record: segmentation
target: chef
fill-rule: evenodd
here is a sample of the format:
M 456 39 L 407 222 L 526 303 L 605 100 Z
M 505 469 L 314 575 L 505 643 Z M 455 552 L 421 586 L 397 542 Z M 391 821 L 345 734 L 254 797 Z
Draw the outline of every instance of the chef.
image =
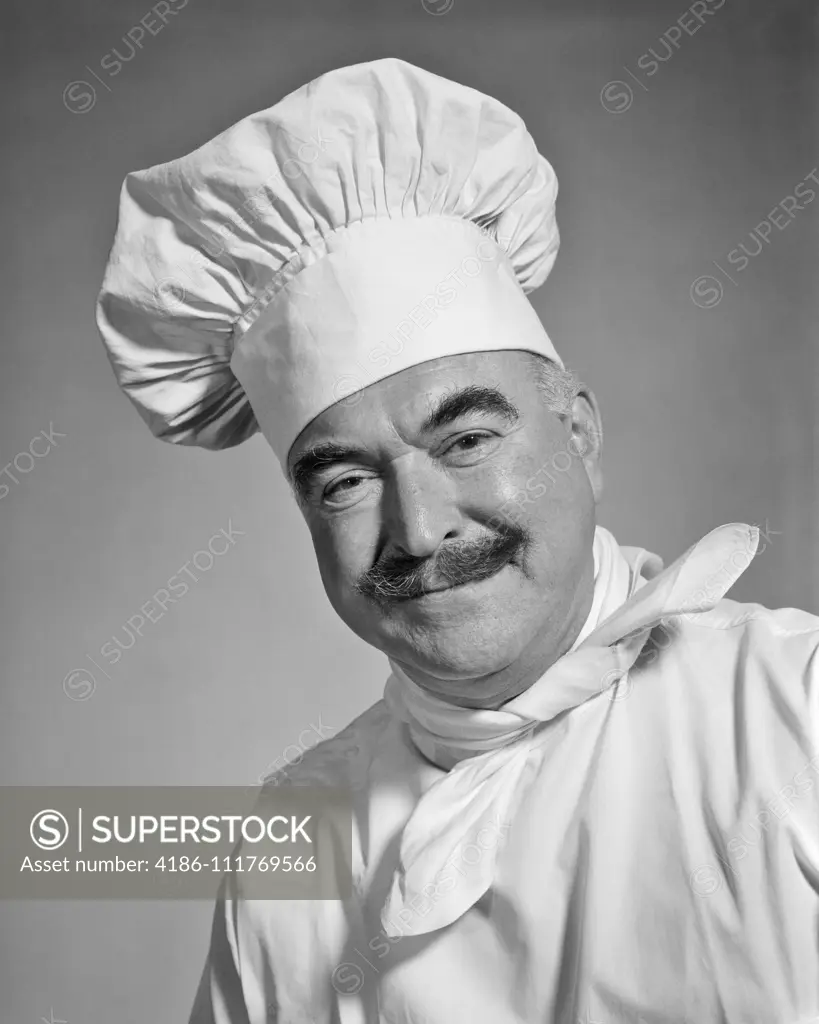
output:
M 155 434 L 166 441 L 221 450 L 262 432 L 279 460 L 312 538 L 325 591 L 343 622 L 389 659 L 384 698 L 272 783 L 348 786 L 354 796 L 351 897 L 334 901 L 266 901 L 244 898 L 241 875 L 226 875 L 214 916 L 211 946 L 192 1014 L 191 1024 L 683 1024 L 804 1024 L 819 1017 L 818 619 L 802 611 L 736 603 L 724 596 L 755 555 L 759 530 L 741 523 L 717 527 L 668 566 L 645 549 L 624 547 L 595 518 L 602 491 L 600 413 L 593 393 L 566 368 L 526 296 L 548 276 L 558 251 L 555 174 L 516 114 L 494 99 L 393 58 L 331 71 L 178 160 L 128 175 L 122 188 L 117 232 L 98 305 L 98 323 L 119 383 Z

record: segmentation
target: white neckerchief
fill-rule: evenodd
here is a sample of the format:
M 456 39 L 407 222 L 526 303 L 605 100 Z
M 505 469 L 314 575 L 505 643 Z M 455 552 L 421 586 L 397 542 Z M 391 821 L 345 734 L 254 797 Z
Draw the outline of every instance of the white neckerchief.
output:
M 598 526 L 595 536 L 595 588 L 591 611 L 572 649 L 556 661 L 528 690 L 496 710 L 462 708 L 430 695 L 391 662 L 393 671 L 385 687 L 385 701 L 393 714 L 406 723 L 414 743 L 425 756 L 449 771 L 422 796 L 405 827 L 401 840 L 399 864 L 381 918 L 387 935 L 424 934 L 454 922 L 481 898 L 493 881 L 496 849 L 465 868 L 457 886 L 422 917 L 406 908 L 435 880 L 463 842 L 474 842 L 475 836 L 491 820 L 508 820 L 522 793 L 520 784 L 536 730 L 557 715 L 601 694 L 621 679 L 639 655 L 652 629 L 669 616 L 698 613 L 712 609 L 746 568 L 757 549 L 758 529 L 744 524 L 729 524 L 712 531 L 663 571 L 661 560 L 643 549 L 620 547 L 609 532 Z

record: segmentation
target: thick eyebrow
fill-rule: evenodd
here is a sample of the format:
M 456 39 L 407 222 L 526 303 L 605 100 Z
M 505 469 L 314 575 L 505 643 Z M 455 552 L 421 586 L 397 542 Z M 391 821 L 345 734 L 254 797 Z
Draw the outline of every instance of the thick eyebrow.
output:
M 520 419 L 520 412 L 500 391 L 493 387 L 474 385 L 468 385 L 442 397 L 420 427 L 423 432 L 428 432 L 450 424 L 468 413 L 483 412 L 499 416 L 510 424 L 517 423 Z
M 441 398 L 421 425 L 421 432 L 429 432 L 450 424 L 468 413 L 483 412 L 499 416 L 512 425 L 520 420 L 519 410 L 496 388 L 476 385 L 467 385 Z M 292 466 L 290 473 L 292 484 L 297 494 L 303 498 L 308 494 L 313 478 L 321 469 L 341 463 L 361 461 L 366 458 L 366 453 L 361 449 L 328 441 L 318 443 L 299 454 Z
M 290 473 L 292 484 L 297 493 L 303 498 L 307 495 L 313 477 L 322 469 L 328 466 L 349 461 L 359 461 L 365 457 L 363 450 L 327 441 L 319 443 L 307 449 L 298 456 L 294 462 Z

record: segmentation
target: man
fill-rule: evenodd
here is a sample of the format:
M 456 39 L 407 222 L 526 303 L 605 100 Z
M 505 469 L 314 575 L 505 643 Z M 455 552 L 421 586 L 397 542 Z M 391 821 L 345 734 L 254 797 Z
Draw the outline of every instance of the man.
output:
M 354 793 L 353 894 L 348 900 L 273 902 L 243 899 L 241 875 L 228 875 L 215 914 L 211 948 L 191 1019 L 194 1024 L 423 1024 L 536 1022 L 794 1024 L 819 1016 L 819 832 L 815 747 L 819 621 L 806 613 L 736 604 L 723 596 L 757 551 L 757 530 L 737 523 L 716 529 L 667 568 L 643 549 L 622 548 L 594 519 L 601 492 L 599 410 L 592 394 L 566 370 L 524 294 L 543 283 L 557 254 L 556 178 L 515 113 L 487 97 L 393 59 L 333 71 L 177 161 L 128 176 L 122 190 L 119 228 L 99 303 L 99 324 L 120 383 L 160 438 L 212 448 L 234 446 L 261 428 L 291 482 L 311 534 L 326 593 L 342 620 L 391 662 L 384 699 L 274 783 L 348 785 Z

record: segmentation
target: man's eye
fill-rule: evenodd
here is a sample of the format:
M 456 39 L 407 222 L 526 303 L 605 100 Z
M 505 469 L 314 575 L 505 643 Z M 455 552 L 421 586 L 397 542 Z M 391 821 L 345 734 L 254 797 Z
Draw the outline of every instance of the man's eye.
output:
M 480 444 L 491 439 L 492 435 L 480 432 L 471 432 L 461 436 L 451 444 L 447 451 L 455 454 L 472 452 L 478 448 Z
M 355 487 L 359 483 L 365 478 L 360 475 L 356 474 L 348 474 L 335 482 L 325 489 L 324 494 L 324 498 L 335 497 L 343 497 L 350 493 Z

